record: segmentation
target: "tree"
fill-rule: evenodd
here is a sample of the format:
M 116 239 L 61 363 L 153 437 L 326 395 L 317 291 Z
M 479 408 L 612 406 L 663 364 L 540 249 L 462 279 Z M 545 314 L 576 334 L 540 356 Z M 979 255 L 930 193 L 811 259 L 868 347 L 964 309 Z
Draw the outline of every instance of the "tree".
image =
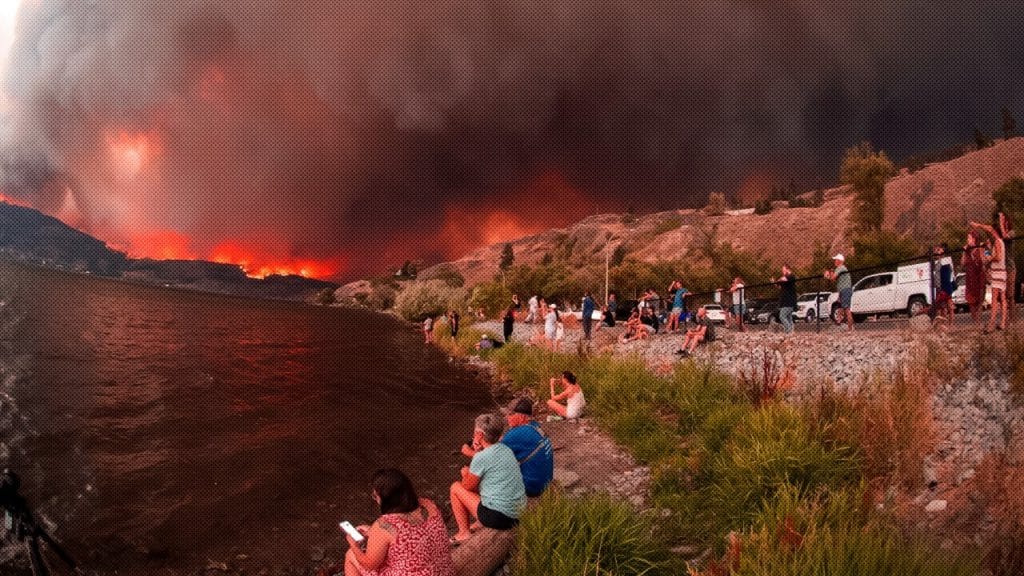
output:
M 995 211 L 1005 213 L 1010 219 L 1015 230 L 1019 229 L 1024 223 L 1024 177 L 1012 177 L 993 192 L 993 198 L 996 204 Z M 1021 253 L 1017 246 L 1022 243 L 1019 239 L 1013 245 L 1015 254 L 1009 256 L 1016 259 L 1016 255 Z M 1020 271 L 1018 273 L 1018 283 L 1020 278 Z M 1018 238 L 1021 233 L 1017 232 Z M 1018 270 L 1022 269 L 1018 265 Z
M 854 205 L 851 214 L 851 224 L 855 230 L 863 232 L 879 231 L 884 220 L 885 188 L 886 181 L 896 173 L 895 167 L 883 151 L 875 152 L 869 142 L 864 142 L 846 151 L 840 170 L 840 180 L 853 188 L 855 194 Z
M 328 287 L 321 290 L 316 294 L 315 300 L 319 305 L 329 306 L 335 304 L 336 302 L 335 292 L 333 288 Z
M 473 290 L 470 298 L 469 305 L 474 308 L 483 308 L 488 318 L 497 318 L 504 309 L 511 303 L 512 293 L 508 288 L 496 282 L 478 284 Z
M 989 147 L 994 143 L 990 140 L 983 134 L 979 128 L 975 127 L 973 136 L 975 141 L 976 147 L 979 150 Z
M 506 243 L 503 247 L 499 264 L 499 269 L 503 272 L 507 272 L 513 264 L 515 259 L 513 249 L 511 243 Z
M 727 201 L 724 193 L 716 192 L 712 192 L 709 196 L 709 203 L 705 210 L 707 214 L 712 216 L 723 215 L 727 208 Z
M 1005 139 L 1009 140 L 1015 136 L 1016 122 L 1011 111 L 1005 107 L 1001 109 L 1002 115 L 1003 130 Z
M 852 263 L 851 267 L 858 268 L 865 268 L 889 265 L 921 255 L 922 251 L 910 238 L 902 237 L 894 232 L 886 230 L 865 233 L 855 237 L 852 242 L 854 254 L 856 258 Z
M 755 201 L 754 206 L 754 214 L 759 215 L 763 215 L 767 214 L 771 212 L 773 208 L 773 203 L 771 199 L 760 199 Z

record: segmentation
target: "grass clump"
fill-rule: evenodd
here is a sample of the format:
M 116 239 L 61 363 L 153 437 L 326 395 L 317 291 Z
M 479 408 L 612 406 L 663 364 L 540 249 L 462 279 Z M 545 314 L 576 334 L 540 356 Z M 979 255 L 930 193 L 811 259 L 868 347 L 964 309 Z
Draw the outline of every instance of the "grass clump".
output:
M 733 560 L 733 576 L 856 576 L 868 574 L 897 574 L 903 576 L 972 576 L 979 573 L 980 566 L 977 558 L 947 552 L 935 554 L 935 547 L 923 542 L 908 541 L 884 518 L 872 514 L 863 488 L 819 492 L 810 496 L 789 492 L 782 495 L 771 509 L 767 510 L 754 529 L 742 538 L 742 549 Z
M 626 504 L 613 501 L 603 494 L 570 500 L 558 491 L 548 490 L 537 505 L 526 512 L 522 518 L 515 555 L 512 563 L 513 573 L 520 576 L 562 575 L 569 574 L 585 576 L 629 576 L 675 574 L 670 557 L 657 535 L 653 519 L 644 515 L 639 515 Z

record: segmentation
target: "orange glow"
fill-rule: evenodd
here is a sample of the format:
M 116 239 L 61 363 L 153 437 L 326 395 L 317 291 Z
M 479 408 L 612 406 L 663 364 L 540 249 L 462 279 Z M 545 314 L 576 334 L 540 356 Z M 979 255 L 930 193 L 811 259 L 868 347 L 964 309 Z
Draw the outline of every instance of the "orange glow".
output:
M 329 259 L 319 259 L 274 255 L 262 253 L 257 249 L 231 241 L 218 244 L 211 252 L 209 259 L 217 263 L 238 265 L 248 277 L 265 278 L 271 275 L 294 275 L 311 278 L 326 278 L 336 275 L 344 269 L 344 259 L 340 257 Z
M 10 197 L 6 195 L 2 192 L 0 192 L 0 202 L 4 202 L 13 205 L 23 207 L 31 207 L 28 203 Z
M 128 254 L 135 257 L 144 257 L 162 260 L 181 260 L 194 259 L 198 256 L 191 246 L 191 240 L 183 234 L 172 230 L 163 230 L 136 236 L 131 239 L 131 247 Z
M 772 190 L 775 179 L 771 173 L 766 171 L 756 171 L 747 176 L 737 191 L 736 198 L 738 205 L 747 207 L 753 206 L 755 202 L 771 198 Z
M 125 130 L 107 131 L 106 141 L 111 159 L 118 172 L 123 176 L 129 178 L 134 177 L 154 159 L 159 155 L 162 149 L 161 141 L 158 133 L 154 131 L 146 132 L 130 132 Z

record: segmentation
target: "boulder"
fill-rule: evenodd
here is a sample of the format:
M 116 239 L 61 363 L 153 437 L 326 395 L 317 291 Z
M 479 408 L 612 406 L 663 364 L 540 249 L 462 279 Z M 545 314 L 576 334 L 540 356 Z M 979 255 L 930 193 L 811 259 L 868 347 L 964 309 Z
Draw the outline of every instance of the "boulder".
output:
M 506 561 L 515 543 L 516 530 L 510 530 L 500 531 L 487 528 L 483 528 L 474 533 L 470 539 L 453 549 L 452 555 L 456 576 L 490 576 Z

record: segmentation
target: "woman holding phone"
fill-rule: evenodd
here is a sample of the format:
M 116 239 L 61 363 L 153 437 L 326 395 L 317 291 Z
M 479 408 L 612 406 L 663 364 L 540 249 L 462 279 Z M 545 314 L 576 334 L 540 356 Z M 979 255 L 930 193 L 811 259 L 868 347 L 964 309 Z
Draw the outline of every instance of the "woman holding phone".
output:
M 431 500 L 418 498 L 409 478 L 398 469 L 382 469 L 374 473 L 371 479 L 372 498 L 380 506 L 381 516 L 370 526 L 361 526 L 356 529 L 365 537 L 358 543 L 351 535 L 345 534 L 350 548 L 346 555 L 343 568 L 345 576 L 455 576 L 446 528 L 439 510 Z M 321 571 L 321 576 L 327 576 L 341 572 L 337 566 Z

